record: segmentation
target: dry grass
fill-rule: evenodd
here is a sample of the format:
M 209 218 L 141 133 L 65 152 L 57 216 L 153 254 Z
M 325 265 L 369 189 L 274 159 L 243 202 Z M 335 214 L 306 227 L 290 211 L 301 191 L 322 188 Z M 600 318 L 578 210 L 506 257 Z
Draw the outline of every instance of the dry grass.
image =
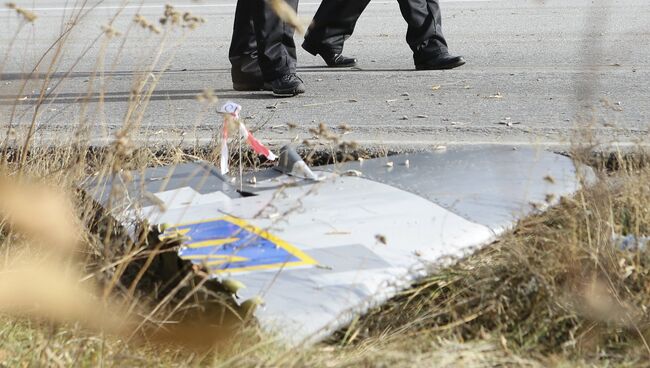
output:
M 154 253 L 138 248 L 146 243 L 129 244 L 115 232 L 110 244 L 111 254 L 103 254 L 103 239 L 85 230 L 72 262 L 68 259 L 52 267 L 61 257 L 52 256 L 51 251 L 69 253 L 70 247 L 50 247 L 41 240 L 46 229 L 21 225 L 20 220 L 35 225 L 7 206 L 2 207 L 3 231 L 1 248 L 6 256 L 3 272 L 10 268 L 13 278 L 0 278 L 0 290 L 2 306 L 5 317 L 0 330 L 0 356 L 7 364 L 22 363 L 57 365 L 124 365 L 297 366 L 465 366 L 644 365 L 650 353 L 647 344 L 649 328 L 645 307 L 650 300 L 648 250 L 620 251 L 612 241 L 612 233 L 646 235 L 650 222 L 646 204 L 650 202 L 650 169 L 621 160 L 625 165 L 610 173 L 596 186 L 583 191 L 544 214 L 524 220 L 498 242 L 455 265 L 441 269 L 335 335 L 330 341 L 313 347 L 289 348 L 245 323 L 217 329 L 225 334 L 211 334 L 205 324 L 215 325 L 205 301 L 228 304 L 203 287 L 201 275 L 189 272 L 183 288 L 152 294 L 133 294 L 132 285 L 120 283 L 119 273 L 129 273 L 125 259 L 151 260 Z M 70 218 L 70 207 L 80 222 L 87 222 L 84 199 L 61 196 L 72 187 L 59 185 L 53 202 L 45 205 L 54 218 Z M 133 151 L 138 163 L 151 163 L 156 156 L 147 151 Z M 38 167 L 25 166 L 26 172 L 45 174 L 58 166 L 54 163 Z M 19 268 L 34 262 L 19 262 L 25 254 L 51 267 Z M 163 163 L 191 158 L 174 151 L 169 156 L 156 158 Z M 88 278 L 79 272 L 93 268 L 93 288 L 75 281 Z M 4 183 L 14 179 L 17 166 L 9 163 Z M 47 309 L 23 313 L 34 305 L 50 305 Z M 16 187 L 5 184 L 17 201 Z M 106 256 L 114 267 L 96 269 L 107 264 Z M 24 199 L 24 208 L 30 208 L 34 203 Z M 39 190 L 52 190 L 50 186 L 39 186 Z M 119 323 L 110 322 L 119 313 Z M 46 222 L 40 226 L 60 227 Z M 180 308 L 184 313 L 169 313 Z
M 89 174 L 112 177 L 125 170 L 197 159 L 218 162 L 217 150 L 188 152 L 171 146 L 164 154 L 137 147 L 130 138 L 141 130 L 145 111 L 162 73 L 174 57 L 174 48 L 191 30 L 203 24 L 203 18 L 167 6 L 157 23 L 138 14 L 128 30 L 116 30 L 111 21 L 99 31 L 96 41 L 102 51 L 120 44 L 114 41 L 137 31 L 159 38 L 158 45 L 133 81 L 127 113 L 110 146 L 97 151 L 89 150 L 89 120 L 96 118 L 85 114 L 89 99 L 80 100 L 82 115 L 72 125 L 75 129 L 58 147 L 45 149 L 33 143 L 40 109 L 58 94 L 54 71 L 66 49 L 67 38 L 87 12 L 74 13 L 53 44 L 30 72 L 43 72 L 45 76 L 36 88 L 40 95 L 30 114 L 18 111 L 18 102 L 8 112 L 0 165 L 0 363 L 7 366 L 194 366 L 326 367 L 391 366 L 573 366 L 648 365 L 650 330 L 646 308 L 650 301 L 650 257 L 648 250 L 620 251 L 612 241 L 612 234 L 649 235 L 650 169 L 638 164 L 644 161 L 619 158 L 620 165 L 614 173 L 606 173 L 599 184 L 563 201 L 545 214 L 524 220 L 495 244 L 452 266 L 439 270 L 375 310 L 362 317 L 324 343 L 309 347 L 288 347 L 258 329 L 234 303 L 224 287 L 208 282 L 208 274 L 181 264 L 177 274 L 163 274 L 157 266 L 161 259 L 173 255 L 178 239 L 159 240 L 157 229 L 142 229 L 135 240 L 129 237 L 106 216 L 97 216 L 93 203 L 76 191 L 77 184 Z M 354 144 L 342 141 L 323 125 L 312 131 L 328 146 L 342 150 L 355 149 Z M 38 22 L 37 14 L 10 4 L 21 19 L 9 50 L 26 24 Z M 217 100 L 208 89 L 197 98 L 205 113 Z M 99 60 L 89 82 L 90 87 L 104 71 L 105 60 Z M 16 102 L 35 81 L 28 77 L 15 92 Z M 299 22 L 280 2 L 273 2 L 288 20 Z M 14 133 L 18 120 L 28 127 L 24 135 Z M 333 148 L 329 155 L 335 157 L 340 152 Z M 103 106 L 103 89 L 97 104 Z

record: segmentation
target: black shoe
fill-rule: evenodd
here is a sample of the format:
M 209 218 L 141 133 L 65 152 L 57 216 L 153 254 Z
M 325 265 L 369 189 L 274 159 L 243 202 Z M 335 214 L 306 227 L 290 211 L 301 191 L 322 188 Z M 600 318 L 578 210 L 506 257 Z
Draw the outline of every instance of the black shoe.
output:
M 464 65 L 465 61 L 462 56 L 453 56 L 448 53 L 443 53 L 427 58 L 424 62 L 415 64 L 416 70 L 435 70 L 452 69 Z
M 346 57 L 341 54 L 336 54 L 318 53 L 323 59 L 329 67 L 353 67 L 357 65 L 357 59 L 355 58 Z
M 320 48 L 311 46 L 308 42 L 303 42 L 302 47 L 304 50 L 315 56 L 319 54 L 329 67 L 353 67 L 357 65 L 357 59 L 355 58 L 346 57 L 341 54 L 330 51 L 321 51 L 324 49 Z
M 271 83 L 273 95 L 277 97 L 291 97 L 305 92 L 305 87 L 302 80 L 294 73 L 290 73 L 282 76 L 272 81 Z

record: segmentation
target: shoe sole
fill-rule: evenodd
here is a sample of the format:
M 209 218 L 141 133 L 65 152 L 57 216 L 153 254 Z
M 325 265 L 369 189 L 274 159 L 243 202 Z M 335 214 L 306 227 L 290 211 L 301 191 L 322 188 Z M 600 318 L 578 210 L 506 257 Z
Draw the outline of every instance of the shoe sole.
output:
M 357 65 L 357 63 L 351 63 L 353 64 L 343 65 L 333 65 L 327 64 L 328 67 L 333 68 L 349 68 L 356 67 Z
M 416 64 L 416 70 L 446 70 L 456 68 L 461 66 L 467 63 L 463 60 L 462 60 L 455 63 L 451 63 L 449 64 L 436 67 L 424 66 L 417 66 Z
M 244 84 L 238 83 L 233 83 L 233 89 L 237 91 L 271 91 L 272 89 L 269 84 L 259 85 Z
M 299 94 L 301 94 L 305 92 L 306 91 L 300 90 L 294 90 L 290 91 L 273 91 L 273 96 L 276 97 L 293 97 Z

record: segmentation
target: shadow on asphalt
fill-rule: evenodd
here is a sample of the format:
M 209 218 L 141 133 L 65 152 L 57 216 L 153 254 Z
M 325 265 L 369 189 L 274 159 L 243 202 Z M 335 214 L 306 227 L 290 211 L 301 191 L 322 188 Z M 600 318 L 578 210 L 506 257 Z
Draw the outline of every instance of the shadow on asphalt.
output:
M 302 66 L 297 68 L 297 73 L 306 73 L 323 72 L 330 73 L 353 72 L 409 72 L 416 71 L 412 68 L 410 69 L 392 68 L 363 68 L 359 67 L 347 68 L 332 68 L 324 66 Z M 37 80 L 46 79 L 47 73 L 17 73 L 4 73 L 0 75 L 0 80 L 7 81 L 23 80 L 27 79 L 32 80 Z M 195 73 L 218 74 L 230 73 L 230 68 L 216 68 L 214 69 L 193 69 L 167 70 L 162 73 L 169 75 L 176 74 Z M 55 72 L 50 75 L 50 79 L 60 79 L 64 78 L 69 79 L 98 77 L 98 73 L 92 72 Z M 133 77 L 144 73 L 140 71 L 106 71 L 102 74 L 106 77 Z M 161 72 L 160 70 L 154 70 L 149 73 L 157 74 Z
M 43 103 L 65 104 L 82 103 L 90 103 L 102 101 L 107 102 L 128 102 L 130 99 L 130 91 L 122 92 L 107 92 L 101 97 L 99 93 L 94 93 L 90 95 L 86 93 L 61 93 L 51 96 L 47 96 L 43 99 Z M 179 100 L 191 100 L 203 93 L 204 89 L 174 90 L 169 89 L 165 90 L 156 90 L 152 95 L 150 101 Z M 244 99 L 253 100 L 274 98 L 269 91 L 239 92 L 228 89 L 214 89 L 215 95 L 221 99 Z M 27 96 L 17 100 L 16 96 L 6 95 L 0 95 L 0 105 L 35 105 L 38 101 L 38 95 L 36 94 L 31 96 Z

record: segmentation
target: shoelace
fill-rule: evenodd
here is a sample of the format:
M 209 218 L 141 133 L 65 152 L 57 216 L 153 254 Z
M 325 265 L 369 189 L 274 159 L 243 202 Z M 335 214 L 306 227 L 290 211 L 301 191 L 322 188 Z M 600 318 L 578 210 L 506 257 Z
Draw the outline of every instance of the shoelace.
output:
M 295 78 L 296 80 L 297 78 L 300 82 L 304 83 L 304 81 L 294 73 L 290 73 L 282 77 L 283 81 L 290 81 Z

